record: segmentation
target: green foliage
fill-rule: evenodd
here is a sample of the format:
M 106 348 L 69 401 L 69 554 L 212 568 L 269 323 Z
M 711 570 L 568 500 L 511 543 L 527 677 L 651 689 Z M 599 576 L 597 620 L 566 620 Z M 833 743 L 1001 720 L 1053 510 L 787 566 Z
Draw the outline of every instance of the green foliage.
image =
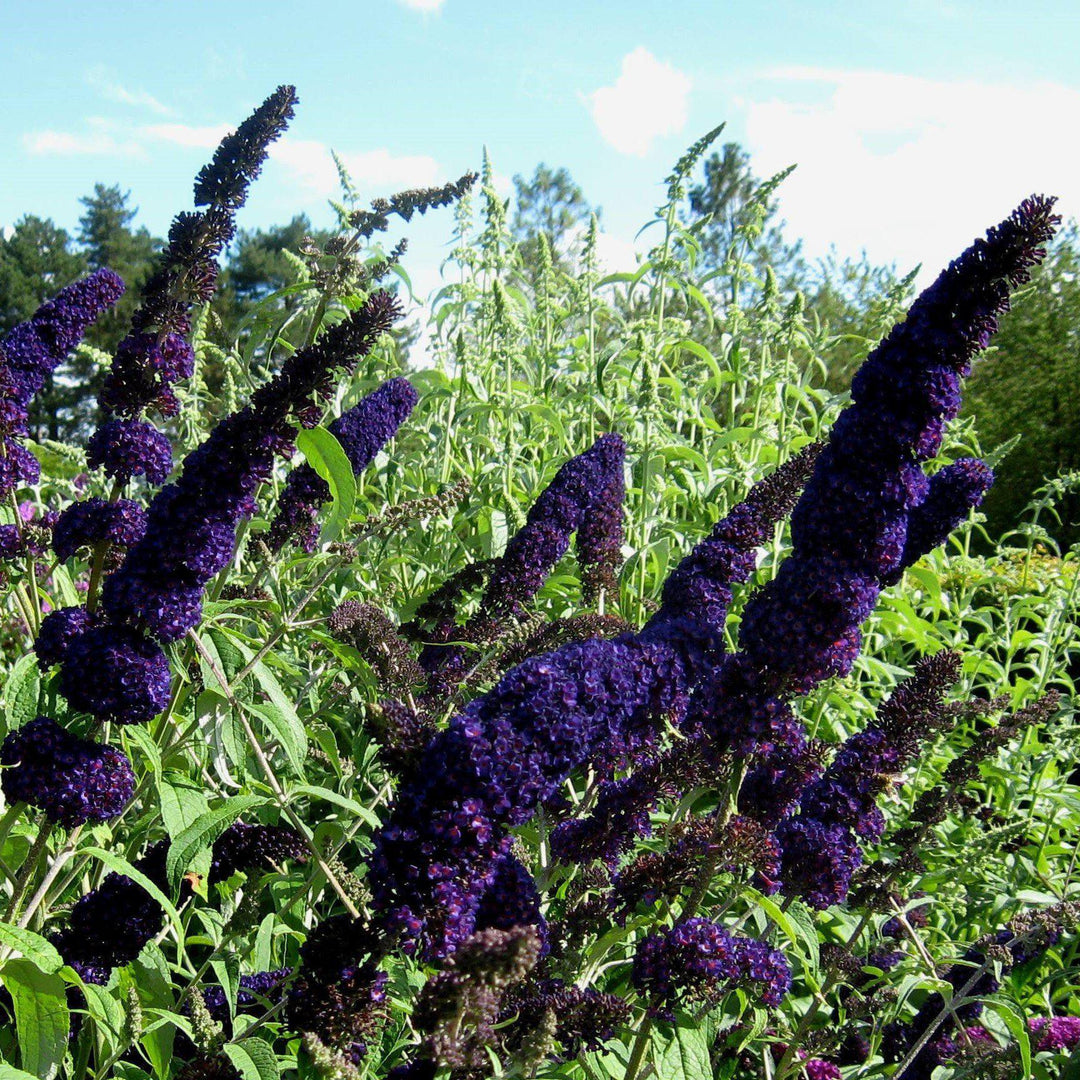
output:
M 400 628 L 453 572 L 497 555 L 560 464 L 611 430 L 629 443 L 627 548 L 615 589 L 593 611 L 639 625 L 652 612 L 671 568 L 754 483 L 829 428 L 843 402 L 841 376 L 898 315 L 909 285 L 866 263 L 826 267 L 817 289 L 775 232 L 775 183 L 757 183 L 734 144 L 706 158 L 719 129 L 697 142 L 668 177 L 665 200 L 646 227 L 653 246 L 638 263 L 604 275 L 597 262 L 598 221 L 565 171 L 537 170 L 511 215 L 485 159 L 481 189 L 454 207 L 453 243 L 427 329 L 431 354 L 407 371 L 422 400 L 390 449 L 355 479 L 325 423 L 406 364 L 402 346 L 384 340 L 296 445 L 332 490 L 315 554 L 288 551 L 276 562 L 260 542 L 288 470 L 283 465 L 260 492 L 259 508 L 209 595 L 196 637 L 171 647 L 175 678 L 170 706 L 154 724 L 104 733 L 134 761 L 139 793 L 123 816 L 94 828 L 43 836 L 37 814 L 12 806 L 0 821 L 0 884 L 10 901 L 0 939 L 14 1032 L 0 1033 L 1 1076 L 178 1080 L 173 1048 L 198 1035 L 197 993 L 219 986 L 230 1003 L 221 1053 L 244 1080 L 316 1075 L 315 1056 L 285 1029 L 279 1005 L 236 1011 L 239 974 L 294 965 L 311 926 L 331 913 L 370 911 L 361 869 L 397 784 L 384 721 L 378 657 L 328 632 L 327 616 L 347 598 L 378 606 Z M 1004 546 L 978 515 L 889 589 L 866 627 L 866 652 L 850 676 L 822 686 L 797 706 L 814 735 L 830 746 L 862 727 L 918 658 L 951 647 L 963 657 L 957 697 L 1022 706 L 1052 686 L 1068 695 L 1057 717 L 996 754 L 922 840 L 898 906 L 926 892 L 927 926 L 906 939 L 897 971 L 865 974 L 858 991 L 834 978 L 829 955 L 851 941 L 863 954 L 881 945 L 881 917 L 769 898 L 743 866 L 718 870 L 703 902 L 789 952 L 797 989 L 779 1012 L 765 1013 L 741 989 L 654 1024 L 637 998 L 631 1023 L 603 1048 L 543 1064 L 533 1075 L 577 1080 L 622 1079 L 635 1052 L 639 1079 L 773 1075 L 775 1043 L 810 1036 L 826 1055 L 860 1008 L 875 1008 L 874 1041 L 942 986 L 937 969 L 1020 912 L 1078 896 L 1073 838 L 1080 823 L 1080 744 L 1070 723 L 1080 644 L 1076 621 L 1077 551 L 1055 552 L 1041 532 L 1061 485 L 1031 507 L 1024 528 Z M 184 391 L 176 439 L 191 448 L 289 353 L 353 310 L 389 272 L 387 254 L 350 220 L 356 203 L 345 176 L 338 228 L 309 239 L 306 220 L 241 237 L 219 307 L 200 313 L 192 335 L 200 370 Z M 132 878 L 166 913 L 156 939 L 103 986 L 81 986 L 48 943 L 75 901 L 113 870 Z M 53 672 L 38 670 L 28 627 L 36 603 L 75 603 L 90 566 L 77 560 L 13 573 L 5 597 L 0 713 L 11 726 L 65 709 Z M 992 1008 L 1023 1069 L 1044 1080 L 1056 1063 L 1027 1044 L 1022 1016 L 1077 1010 L 1075 937 L 1052 949 L 1045 967 L 1006 975 Z M 579 985 L 629 995 L 627 972 L 636 939 L 673 916 L 669 907 L 642 905 L 552 961 L 551 970 Z M 395 954 L 383 961 L 390 987 L 359 1075 L 382 1078 L 416 1042 L 415 1001 L 433 966 Z M 558 566 L 517 628 L 477 648 L 474 672 L 438 720 L 490 685 L 523 637 L 584 609 L 569 559 Z M 295 826 L 311 856 L 214 882 L 208 873 L 212 840 L 237 819 Z M 875 854 L 888 858 L 918 796 L 939 789 L 948 766 L 990 728 L 985 715 L 968 714 L 930 746 L 884 809 L 891 828 Z M 514 845 L 548 889 L 550 918 L 598 896 L 599 868 L 553 864 L 542 817 L 518 829 Z M 642 851 L 657 850 L 691 815 L 714 809 L 719 791 L 707 787 L 661 803 Z M 120 189 L 101 189 L 85 245 L 149 239 L 134 232 Z M 58 454 L 29 498 L 40 508 L 62 506 L 75 491 Z M 169 842 L 167 891 L 131 866 L 152 842 Z M 973 423 L 952 425 L 939 465 L 978 447 Z M 774 575 L 791 542 L 781 527 L 761 555 L 757 583 Z M 565 790 L 571 803 L 593 798 L 592 777 L 574 775 Z M 879 1058 L 858 1076 L 889 1075 Z M 331 1054 L 319 1067 L 351 1075 Z M 68 1043 L 69 1012 L 79 1016 L 78 1035 Z M 87 493 L 108 495 L 95 476 Z
M 986 501 L 985 510 L 992 536 L 1011 528 L 1037 488 L 1060 473 L 1080 469 L 1080 404 L 1075 389 L 1080 379 L 1080 234 L 1074 222 L 1060 233 L 1028 288 L 1014 299 L 1013 309 L 1003 318 L 991 352 L 975 366 L 964 413 L 976 418 L 984 444 L 993 448 L 1021 434 L 1020 440 L 997 467 L 997 480 Z M 1080 505 L 1075 494 L 1066 492 L 1055 517 L 1048 514 L 1041 523 L 1063 550 L 1080 540 Z

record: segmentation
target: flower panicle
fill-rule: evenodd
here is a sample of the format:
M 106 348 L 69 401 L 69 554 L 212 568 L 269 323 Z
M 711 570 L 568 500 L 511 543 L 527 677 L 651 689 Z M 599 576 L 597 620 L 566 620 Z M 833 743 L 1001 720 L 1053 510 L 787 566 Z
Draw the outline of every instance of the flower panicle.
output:
M 696 671 L 715 663 L 721 651 L 727 613 L 733 597 L 733 586 L 747 580 L 756 567 L 756 550 L 770 540 L 773 528 L 790 513 L 824 445 L 813 442 L 752 487 L 747 494 L 679 564 L 664 584 L 660 608 L 641 631 L 644 640 L 666 640 L 678 645 Z
M 417 403 L 419 396 L 408 380 L 398 377 L 386 382 L 332 422 L 328 429 L 338 440 L 356 476 L 370 465 L 379 451 L 395 434 Z M 287 481 L 266 539 L 270 551 L 278 551 L 291 539 L 296 538 L 307 552 L 314 551 L 318 536 L 315 518 L 319 509 L 330 497 L 329 485 L 309 465 L 305 464 L 293 470 Z
M 220 421 L 203 444 L 187 455 L 181 477 L 156 495 L 149 507 L 145 535 L 129 552 L 120 569 L 108 578 L 102 596 L 104 611 L 115 624 L 136 623 L 160 642 L 176 641 L 200 621 L 202 595 L 206 585 L 231 559 L 239 520 L 254 512 L 258 485 L 269 477 L 275 455 L 292 452 L 290 420 L 304 421 L 313 396 L 326 389 L 333 370 L 348 366 L 370 349 L 398 314 L 397 304 L 386 292 L 373 293 L 363 308 L 325 333 L 314 345 L 292 355 L 275 378 L 255 391 L 248 406 Z
M 91 325 L 124 295 L 124 282 L 113 271 L 103 268 L 61 290 L 37 310 L 31 318 L 15 326 L 0 341 L 0 498 L 6 498 L 19 487 L 37 482 L 40 472 L 37 460 L 16 440 L 26 434 L 29 406 L 53 372 L 81 340 Z
M 495 1027 L 503 1000 L 509 988 L 521 982 L 536 965 L 540 952 L 540 944 L 533 926 L 479 930 L 469 937 L 446 963 L 445 969 L 432 977 L 422 990 L 413 1019 L 419 1030 L 425 1033 L 425 1051 L 437 1065 L 454 1069 L 477 1069 L 488 1063 L 489 1048 L 497 1041 Z
M 959 676 L 960 656 L 944 650 L 917 663 L 914 672 L 879 709 L 876 722 L 844 743 L 831 765 L 801 796 L 799 816 L 785 819 L 774 833 L 782 852 L 780 878 L 786 895 L 803 895 L 814 908 L 822 909 L 847 898 L 853 876 L 863 861 L 859 839 L 876 841 L 883 835 L 886 821 L 876 802 L 914 760 L 925 740 L 943 729 L 957 713 L 946 706 L 944 696 Z
M 392 213 L 408 222 L 415 213 L 425 214 L 427 210 L 445 207 L 461 199 L 473 186 L 478 178 L 476 172 L 468 171 L 457 180 L 438 187 L 404 190 L 386 199 L 377 199 L 372 201 L 370 210 L 359 209 L 350 214 L 349 223 L 361 236 L 370 237 L 376 232 L 385 232 L 389 227 L 389 218 Z
M 703 917 L 695 917 L 679 923 L 670 930 L 650 933 L 638 945 L 633 964 L 632 981 L 639 990 L 649 995 L 654 1013 L 670 1017 L 670 1006 L 682 998 L 710 997 L 737 984 L 754 984 L 764 1005 L 777 1005 L 790 988 L 792 980 L 790 968 L 782 952 L 756 939 L 734 935 L 719 924 Z
M 83 895 L 72 909 L 68 927 L 56 936 L 55 942 L 65 961 L 77 970 L 85 981 L 103 984 L 108 981 L 111 969 L 131 962 L 163 926 L 164 912 L 159 903 L 139 883 L 123 874 L 111 872 L 99 887 Z M 212 875 L 220 879 L 237 870 L 255 868 L 268 857 L 278 860 L 305 856 L 308 850 L 297 835 L 283 826 L 249 826 L 235 822 L 215 842 L 212 849 Z M 170 842 L 162 839 L 131 865 L 167 894 L 170 890 L 165 861 Z M 263 982 L 251 986 L 258 993 L 264 993 Z
M 89 822 L 102 822 L 118 816 L 134 796 L 134 774 L 128 758 L 116 748 L 72 735 L 47 716 L 40 716 L 7 735 L 0 747 L 0 786 L 9 805 L 24 801 L 42 810 L 47 819 L 69 828 Z
M 218 205 L 231 211 L 238 209 L 245 200 L 248 187 L 257 178 L 268 155 L 268 147 L 282 135 L 293 117 L 298 100 L 295 87 L 282 84 L 234 131 L 225 136 L 216 150 L 211 161 L 200 170 L 194 185 L 194 202 L 196 206 Z
M 486 574 L 487 584 L 477 612 L 461 626 L 449 614 L 436 628 L 439 640 L 426 646 L 419 661 L 428 673 L 430 694 L 446 695 L 458 685 L 466 673 L 468 657 L 464 647 L 444 644 L 456 638 L 473 643 L 489 642 L 500 634 L 509 621 L 523 619 L 526 607 L 570 545 L 571 534 L 578 533 L 578 558 L 582 568 L 586 594 L 592 597 L 614 585 L 614 573 L 622 557 L 625 443 L 618 434 L 605 434 L 587 450 L 564 463 L 530 508 L 525 523 L 511 538 L 503 555 L 481 571 Z M 439 600 L 445 606 L 448 593 Z
M 171 449 L 163 436 L 141 418 L 144 412 L 155 408 L 163 417 L 175 416 L 181 406 L 172 385 L 193 375 L 196 357 L 187 339 L 192 305 L 209 302 L 215 292 L 218 275 L 217 258 L 234 235 L 234 216 L 267 155 L 267 146 L 280 136 L 292 115 L 296 99 L 294 87 L 280 86 L 240 127 L 221 142 L 211 162 L 201 170 L 195 184 L 195 205 L 208 207 L 202 212 L 180 212 L 173 221 L 157 267 L 143 288 L 140 306 L 133 315 L 131 332 L 120 342 L 98 398 L 108 418 L 91 440 L 89 462 L 103 466 L 108 476 L 122 482 L 141 474 L 153 483 L 162 483 L 172 469 Z

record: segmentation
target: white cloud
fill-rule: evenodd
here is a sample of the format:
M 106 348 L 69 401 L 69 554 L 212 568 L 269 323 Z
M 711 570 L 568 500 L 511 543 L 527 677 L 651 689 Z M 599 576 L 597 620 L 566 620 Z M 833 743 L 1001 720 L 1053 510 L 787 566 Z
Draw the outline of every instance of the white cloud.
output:
M 386 148 L 362 152 L 340 152 L 340 157 L 353 182 L 364 198 L 388 195 L 401 188 L 431 186 L 439 180 L 440 169 L 436 159 L 426 155 L 396 155 Z M 304 187 L 325 197 L 339 192 L 338 174 L 328 147 L 316 140 L 300 140 L 285 136 L 271 148 L 271 158 L 284 166 Z
M 1020 200 L 1035 191 L 1059 195 L 1065 215 L 1080 215 L 1080 144 L 1069 135 L 1080 127 L 1080 90 L 1050 82 L 1020 85 L 975 81 L 947 81 L 869 71 L 788 68 L 767 72 L 768 90 L 741 102 L 746 111 L 747 146 L 758 174 L 768 175 L 795 161 L 799 167 L 780 189 L 780 209 L 794 236 L 803 237 L 810 255 L 824 254 L 832 243 L 844 255 L 865 249 L 877 261 L 896 260 L 903 271 L 921 262 L 926 281 L 987 228 L 1004 217 Z
M 401 5 L 410 9 L 423 12 L 436 12 L 440 10 L 444 4 L 444 0 L 397 0 Z
M 87 74 L 87 82 L 106 99 L 118 103 L 147 109 L 161 115 L 171 115 L 174 111 L 143 90 L 130 90 L 118 82 L 113 71 L 102 64 L 91 69 Z
M 230 126 L 223 124 L 216 125 L 196 126 L 178 123 L 147 125 L 141 128 L 141 132 L 153 138 L 170 142 L 183 147 L 207 149 L 214 149 L 226 134 L 233 130 Z
M 46 130 L 28 133 L 22 136 L 22 143 L 31 154 L 65 156 L 114 156 L 143 158 L 147 155 L 138 141 L 128 138 L 118 138 L 109 130 L 109 126 L 92 117 L 88 122 L 89 131 L 80 133 Z
M 657 60 L 645 47 L 639 47 L 623 57 L 620 74 L 613 85 L 600 88 L 588 96 L 591 113 L 603 139 L 621 153 L 645 157 L 656 138 L 677 133 L 686 125 L 688 97 L 691 86 L 690 78 L 667 63 Z

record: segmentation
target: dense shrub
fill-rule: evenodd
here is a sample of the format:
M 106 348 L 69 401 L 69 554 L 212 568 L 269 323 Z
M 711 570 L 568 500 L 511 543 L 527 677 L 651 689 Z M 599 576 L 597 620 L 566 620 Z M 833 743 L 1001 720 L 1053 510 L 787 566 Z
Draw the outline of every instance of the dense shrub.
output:
M 757 244 L 777 180 L 752 192 L 727 247 L 725 300 L 717 305 L 698 273 L 702 225 L 687 197 L 690 174 L 719 132 L 694 144 L 670 174 L 649 257 L 622 273 L 601 274 L 595 218 L 575 251 L 553 256 L 543 235 L 516 244 L 490 173 L 357 206 L 347 190 L 336 234 L 301 244 L 289 283 L 228 341 L 212 334 L 217 262 L 268 147 L 292 117 L 296 94 L 283 86 L 226 140 L 195 182 L 196 211 L 179 214 L 101 384 L 102 423 L 83 447 L 29 439 L 29 405 L 82 335 L 120 297 L 121 281 L 105 269 L 67 288 L 0 340 L 4 607 L 0 966 L 3 1068 L 47 1078 L 342 1077 L 789 1077 L 1055 1075 L 1077 1045 L 1076 748 L 1072 719 L 1076 558 L 1040 548 L 1038 527 L 1020 531 L 1027 547 L 972 546 L 992 469 L 978 458 L 977 423 L 958 421 L 962 380 L 1054 232 L 1053 200 L 1032 196 L 947 267 L 856 372 L 849 399 L 814 386 L 829 330 L 807 320 L 801 296 L 785 301 Z M 402 243 L 386 252 L 380 239 L 416 213 L 452 207 L 454 247 L 427 331 L 431 363 L 405 372 L 392 338 L 403 304 Z M 1044 514 L 1064 480 L 1031 509 Z

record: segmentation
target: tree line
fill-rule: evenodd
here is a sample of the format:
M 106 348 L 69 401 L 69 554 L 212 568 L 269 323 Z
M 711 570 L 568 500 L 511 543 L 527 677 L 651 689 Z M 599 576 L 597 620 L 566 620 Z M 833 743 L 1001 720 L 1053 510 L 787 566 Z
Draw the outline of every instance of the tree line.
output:
M 776 193 L 755 174 L 748 153 L 731 141 L 705 158 L 688 200 L 695 219 L 707 214 L 709 223 L 692 237 L 715 307 L 722 312 L 732 287 L 779 291 L 787 299 L 800 294 L 809 315 L 829 330 L 820 379 L 829 390 L 842 394 L 858 364 L 912 296 L 912 277 L 862 258 L 808 259 L 781 219 Z M 997 464 L 998 479 L 983 508 L 991 537 L 1011 529 L 1043 480 L 1080 467 L 1080 281 L 1080 236 L 1074 223 L 1062 231 L 1030 286 L 1017 297 L 988 356 L 975 369 L 966 398 L 966 415 L 973 416 L 985 450 L 991 451 L 1019 432 L 1022 437 Z M 110 352 L 126 331 L 141 288 L 163 243 L 139 223 L 130 192 L 99 182 L 81 201 L 83 211 L 74 235 L 49 220 L 28 213 L 0 238 L 0 333 L 12 328 L 65 285 L 104 265 L 116 270 L 129 286 L 125 298 L 88 335 L 87 343 L 50 381 L 36 403 L 31 428 L 41 438 L 69 440 L 93 427 L 104 355 Z M 261 301 L 296 280 L 296 253 L 304 246 L 322 248 L 333 234 L 315 229 L 302 213 L 282 225 L 239 231 L 224 260 L 211 333 L 224 346 L 235 341 Z M 602 209 L 592 204 L 567 169 L 539 164 L 531 176 L 515 176 L 510 223 L 526 281 L 535 278 L 546 258 L 565 273 L 574 273 L 573 252 L 594 213 L 602 221 Z M 1076 543 L 1078 502 L 1072 494 L 1042 524 L 1060 545 Z M 729 270 L 735 256 L 752 272 L 734 285 Z M 735 253 L 733 247 L 752 221 L 753 248 Z M 695 326 L 699 340 L 720 332 L 718 327 Z M 688 318 L 702 320 L 701 310 L 686 310 Z

